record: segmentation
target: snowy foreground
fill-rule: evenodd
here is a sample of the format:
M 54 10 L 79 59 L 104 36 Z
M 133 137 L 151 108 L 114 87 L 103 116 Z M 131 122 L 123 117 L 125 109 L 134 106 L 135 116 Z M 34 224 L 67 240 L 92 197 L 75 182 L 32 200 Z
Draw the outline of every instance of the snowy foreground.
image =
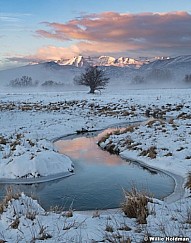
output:
M 68 157 L 58 154 L 53 145 L 53 141 L 62 136 L 84 129 L 91 130 L 104 128 L 114 123 L 148 120 L 145 116 L 146 110 L 150 109 L 151 113 L 158 108 L 162 111 L 162 116 L 171 116 L 169 120 L 157 119 L 152 119 L 136 126 L 132 126 L 125 131 L 109 135 L 99 143 L 102 148 L 118 153 L 120 156 L 134 159 L 153 167 L 158 168 L 182 177 L 186 183 L 188 173 L 191 169 L 191 115 L 190 111 L 191 105 L 191 99 L 190 90 L 125 90 L 120 93 L 107 93 L 92 96 L 83 92 L 24 94 L 0 94 L 0 108 L 1 112 L 0 121 L 0 180 L 14 179 L 27 180 L 33 178 L 37 179 L 52 175 L 56 175 L 61 172 L 68 173 L 73 170 L 72 162 Z M 0 204 L 0 242 L 42 242 L 42 240 L 49 242 L 149 242 L 187 242 L 191 241 L 191 207 L 190 194 L 187 189 L 180 199 L 174 202 L 162 201 L 154 199 L 148 203 L 148 215 L 144 224 L 139 224 L 135 218 L 129 218 L 119 209 L 104 211 L 77 212 L 73 209 L 67 212 L 56 207 L 47 213 L 36 201 L 22 193 L 16 195 L 8 188 L 8 194 Z

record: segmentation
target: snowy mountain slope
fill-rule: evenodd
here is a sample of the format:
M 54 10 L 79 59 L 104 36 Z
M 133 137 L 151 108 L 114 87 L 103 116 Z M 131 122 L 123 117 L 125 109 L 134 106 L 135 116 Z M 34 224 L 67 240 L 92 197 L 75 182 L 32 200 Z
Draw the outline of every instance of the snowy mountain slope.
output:
M 56 62 L 60 65 L 70 65 L 78 67 L 88 66 L 89 64 L 87 60 L 82 56 L 76 56 L 78 57 L 73 57 L 73 58 L 68 60 L 68 59 L 59 60 Z
M 104 66 L 112 66 L 123 67 L 127 66 L 131 67 L 135 67 L 137 68 L 144 64 L 146 61 L 137 60 L 132 58 L 126 57 L 115 58 L 111 56 L 106 56 L 92 57 L 88 57 L 86 58 L 82 56 L 77 56 L 70 59 L 64 59 L 56 61 L 58 64 L 63 65 L 71 65 L 75 66 L 80 67 L 91 65 Z
M 136 59 L 125 57 L 116 58 L 108 56 L 100 56 L 98 61 L 98 65 L 101 66 L 108 66 L 110 65 L 122 67 L 129 66 L 138 68 L 138 67 L 142 66 L 144 62 L 136 60 Z
M 180 56 L 172 58 L 168 58 L 164 59 L 156 60 L 148 64 L 145 64 L 141 66 L 137 73 L 137 75 L 144 77 L 145 81 L 149 82 L 162 83 L 173 85 L 173 87 L 187 86 L 189 85 L 190 86 L 191 84 L 187 83 L 187 84 L 183 81 L 185 77 L 185 75 L 190 74 L 191 74 L 191 55 L 186 55 L 184 56 Z
M 178 72 L 183 71 L 187 71 L 188 73 L 191 71 L 189 71 L 191 67 L 191 55 L 187 55 L 183 56 L 179 56 L 174 58 L 165 59 L 161 60 L 157 60 L 152 62 L 148 64 L 144 64 L 140 69 L 140 71 L 147 71 L 155 69 L 168 69 L 172 70 L 177 73 Z
M 185 87 L 191 84 L 186 84 L 183 80 L 186 74 L 191 74 L 191 54 L 186 56 L 181 56 L 173 58 L 161 58 L 143 65 L 139 68 L 136 67 L 138 62 L 134 59 L 121 57 L 117 59 L 107 56 L 85 58 L 81 56 L 68 60 L 62 60 L 55 62 L 54 61 L 25 66 L 13 69 L 0 71 L 0 87 L 8 87 L 10 81 L 25 75 L 31 77 L 33 81 L 38 83 L 38 87 L 42 88 L 43 83 L 51 80 L 55 83 L 64 84 L 65 88 L 74 87 L 74 77 L 80 75 L 88 65 L 97 65 L 103 70 L 110 79 L 109 86 L 121 87 L 122 85 L 142 88 L 152 88 L 152 85 L 159 88 L 163 87 Z M 75 88 L 79 88 L 76 85 Z

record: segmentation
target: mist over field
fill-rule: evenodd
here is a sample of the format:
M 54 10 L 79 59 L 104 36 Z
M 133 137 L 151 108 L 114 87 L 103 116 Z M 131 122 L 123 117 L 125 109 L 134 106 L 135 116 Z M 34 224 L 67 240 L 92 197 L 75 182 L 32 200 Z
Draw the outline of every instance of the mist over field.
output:
M 0 86 L 2 91 L 12 91 L 19 92 L 36 90 L 37 91 L 53 91 L 84 90 L 84 87 L 77 85 L 74 81 L 75 78 L 84 72 L 89 65 L 98 66 L 106 75 L 109 79 L 108 90 L 115 89 L 123 89 L 123 87 L 129 89 L 136 88 L 134 89 L 170 88 L 187 88 L 191 86 L 190 81 L 186 80 L 186 76 L 190 76 L 191 56 L 187 55 L 188 56 L 181 56 L 173 58 L 155 59 L 143 61 L 132 59 L 128 62 L 123 58 L 123 62 L 116 61 L 117 59 L 110 57 L 104 57 L 104 63 L 103 58 L 91 59 L 92 58 L 77 57 L 64 62 L 59 61 L 55 61 L 36 64 L 30 64 L 22 67 L 0 71 Z M 28 85 L 15 83 L 24 76 L 31 79 L 32 82 Z

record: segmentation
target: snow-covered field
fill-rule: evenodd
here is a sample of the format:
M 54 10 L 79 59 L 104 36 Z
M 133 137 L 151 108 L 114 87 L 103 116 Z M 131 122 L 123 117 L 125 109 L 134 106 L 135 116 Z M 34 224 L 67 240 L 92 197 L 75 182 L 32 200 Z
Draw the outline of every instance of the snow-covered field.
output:
M 139 160 L 151 166 L 165 170 L 181 176 L 186 179 L 188 173 L 191 169 L 191 141 L 190 137 L 191 133 L 191 90 L 187 89 L 133 90 L 123 89 L 119 92 L 115 91 L 107 91 L 102 94 L 90 95 L 83 91 L 76 91 L 57 93 L 46 93 L 0 94 L 0 178 L 19 178 L 23 180 L 51 175 L 55 175 L 60 172 L 73 171 L 72 162 L 68 157 L 58 154 L 53 145 L 53 141 L 62 136 L 84 129 L 91 130 L 104 128 L 109 125 L 126 121 L 137 121 L 146 120 L 145 113 L 149 108 L 151 112 L 159 108 L 163 115 L 174 118 L 166 121 L 159 119 L 142 124 L 121 134 L 112 135 L 100 146 L 114 145 L 123 156 Z M 160 201 L 155 199 L 149 203 L 149 215 L 147 219 L 147 224 L 141 225 L 134 219 L 127 218 L 120 210 L 112 210 L 101 212 L 45 212 L 38 203 L 22 194 L 9 202 L 5 200 L 0 206 L 0 239 L 9 242 L 37 242 L 43 240 L 51 242 L 142 242 L 145 235 L 164 237 L 178 236 L 191 238 L 191 205 L 188 189 L 182 199 L 172 203 Z M 169 240 L 164 238 L 163 242 Z

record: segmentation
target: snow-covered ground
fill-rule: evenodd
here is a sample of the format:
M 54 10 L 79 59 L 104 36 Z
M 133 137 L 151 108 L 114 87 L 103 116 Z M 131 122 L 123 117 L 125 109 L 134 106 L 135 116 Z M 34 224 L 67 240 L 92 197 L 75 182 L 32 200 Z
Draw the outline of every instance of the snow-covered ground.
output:
M 127 121 L 140 121 L 146 119 L 145 114 L 147 109 L 153 110 L 160 109 L 164 115 L 174 117 L 167 121 L 156 120 L 138 126 L 123 134 L 113 135 L 105 141 L 105 146 L 109 142 L 117 147 L 124 156 L 137 158 L 149 165 L 181 175 L 185 179 L 191 168 L 190 149 L 191 117 L 190 113 L 191 103 L 191 94 L 189 89 L 161 90 L 129 90 L 123 89 L 119 92 L 115 91 L 94 95 L 90 95 L 83 91 L 57 93 L 5 94 L 0 94 L 0 108 L 1 112 L 0 121 L 0 178 L 27 178 L 45 176 L 63 171 L 73 170 L 72 163 L 66 156 L 58 154 L 52 143 L 56 138 L 84 129 L 91 130 L 104 128 L 112 124 Z M 11 201 L 0 204 L 0 239 L 9 242 L 39 242 L 44 239 L 49 242 L 142 242 L 145 235 L 163 237 L 170 236 L 191 237 L 191 206 L 188 190 L 178 202 L 169 203 L 157 200 L 149 203 L 149 215 L 147 219 L 147 224 L 141 225 L 134 219 L 127 218 L 120 210 L 112 210 L 101 212 L 45 212 L 38 203 L 22 194 Z M 153 151 L 152 158 L 148 157 L 150 146 Z M 130 139 L 134 142 L 124 144 Z M 164 238 L 163 242 L 169 240 Z

